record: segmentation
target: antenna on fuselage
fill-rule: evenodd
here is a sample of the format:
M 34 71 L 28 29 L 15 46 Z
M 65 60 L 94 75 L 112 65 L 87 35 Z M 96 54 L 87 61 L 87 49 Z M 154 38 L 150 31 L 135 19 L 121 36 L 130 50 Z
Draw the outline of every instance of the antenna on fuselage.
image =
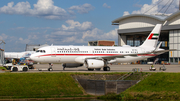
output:
M 53 46 L 53 44 L 50 45 Z

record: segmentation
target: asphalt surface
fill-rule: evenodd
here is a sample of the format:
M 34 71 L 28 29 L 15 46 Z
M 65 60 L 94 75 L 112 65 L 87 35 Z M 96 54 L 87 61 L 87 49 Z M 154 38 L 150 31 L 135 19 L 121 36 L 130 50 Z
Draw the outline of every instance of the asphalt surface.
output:
M 83 67 L 73 68 L 65 68 L 65 70 L 63 70 L 62 64 L 53 64 L 53 71 L 50 71 L 46 70 L 50 67 L 49 66 L 48 64 L 36 64 L 35 66 L 34 64 L 35 70 L 30 70 L 27 72 L 78 72 L 93 73 L 102 73 L 117 72 L 133 72 L 131 71 L 135 68 L 137 68 L 138 71 L 147 72 L 180 72 L 180 65 L 165 65 L 166 69 L 166 71 L 160 71 L 159 68 L 164 66 L 162 65 L 154 65 L 154 66 L 156 69 L 156 71 L 150 71 L 149 69 L 151 65 L 109 65 L 111 70 L 109 71 L 103 71 L 103 69 L 102 67 L 100 71 L 93 70 L 95 71 L 88 71 L 86 67 L 82 66 Z M 41 70 L 43 71 L 38 71 Z
M 65 68 L 65 70 L 63 70 L 62 64 L 53 64 L 53 71 L 50 71 L 46 70 L 50 67 L 49 66 L 48 64 L 36 64 L 34 65 L 35 69 L 32 69 L 26 72 L 34 73 L 32 72 L 75 72 L 90 73 L 103 73 L 118 72 L 132 72 L 132 69 L 137 68 L 138 71 L 147 72 L 180 72 L 180 65 L 165 65 L 166 69 L 166 71 L 160 71 L 159 68 L 164 66 L 162 65 L 154 65 L 154 66 L 156 69 L 156 71 L 150 71 L 149 69 L 151 65 L 109 65 L 111 70 L 109 71 L 103 71 L 102 67 L 100 71 L 93 70 L 95 71 L 88 71 L 87 68 L 84 67 L 84 66 L 76 68 Z M 0 73 L 4 73 L 5 72 L 0 70 Z

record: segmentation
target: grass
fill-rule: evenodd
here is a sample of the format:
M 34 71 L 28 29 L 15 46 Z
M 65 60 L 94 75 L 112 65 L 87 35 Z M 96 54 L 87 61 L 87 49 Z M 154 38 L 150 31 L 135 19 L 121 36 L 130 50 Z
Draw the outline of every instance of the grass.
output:
M 179 76 L 180 78 L 180 73 L 153 73 L 153 74 L 144 80 L 142 81 L 136 86 L 131 89 L 128 90 L 132 91 L 141 92 L 147 91 L 154 92 L 162 92 L 166 91 L 171 92 L 176 92 L 180 93 L 180 86 L 179 88 L 180 81 Z
M 4 99 L 25 98 L 50 98 L 71 97 L 93 97 L 84 93 L 83 94 L 83 90 L 79 84 L 70 76 L 75 75 L 95 75 L 97 74 L 95 73 L 63 73 L 59 72 L 61 73 L 1 73 L 0 76 L 0 99 Z M 131 87 L 122 93 L 120 94 L 108 94 L 104 96 L 100 96 L 99 98 L 106 99 L 110 99 L 137 100 L 143 100 L 147 99 L 152 100 L 180 100 L 180 86 L 179 88 L 180 81 L 179 76 L 180 78 L 180 73 L 135 73 L 134 75 L 129 77 L 125 79 L 130 80 L 134 80 L 141 79 L 141 82 Z M 120 73 L 102 73 L 105 75 L 118 75 L 122 73 Z M 100 75 L 99 72 L 97 75 Z
M 8 70 L 4 67 L 0 67 L 0 70 Z
M 81 96 L 83 95 L 82 88 L 78 86 L 78 83 L 74 81 L 74 80 L 71 76 L 70 77 L 71 73 L 4 73 L 0 74 L 0 81 L 1 79 L 0 86 L 0 98 L 43 98 L 41 97 L 45 98 L 69 96 Z
M 180 78 L 180 73 L 153 73 L 147 77 L 143 80 L 137 84 L 131 87 L 124 92 L 115 96 L 110 94 L 111 95 L 105 95 L 116 99 L 127 100 L 167 100 L 180 100 L 180 86 L 179 88 L 180 81 L 179 76 Z

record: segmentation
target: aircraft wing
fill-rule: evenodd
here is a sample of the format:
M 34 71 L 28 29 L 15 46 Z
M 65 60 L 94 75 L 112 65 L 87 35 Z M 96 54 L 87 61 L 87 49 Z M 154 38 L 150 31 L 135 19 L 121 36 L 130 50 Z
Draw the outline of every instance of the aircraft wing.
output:
M 121 54 L 110 56 L 104 56 L 90 57 L 84 58 L 87 59 L 99 59 L 97 60 L 105 59 L 109 61 L 114 59 L 117 58 L 125 58 L 125 56 L 130 56 L 134 57 L 141 56 L 154 56 L 165 53 L 165 52 L 174 51 L 177 49 L 171 49 L 169 50 L 163 50 L 155 51 L 144 53 L 140 53 L 126 54 Z
M 171 51 L 174 51 L 178 49 L 168 49 L 170 50 L 165 50 L 155 51 L 152 53 L 163 53 Z
M 154 56 L 165 53 L 165 52 L 174 51 L 177 49 L 171 49 L 169 50 L 164 50 L 156 51 L 145 53 L 140 53 L 128 54 L 124 54 L 120 55 L 122 54 L 118 55 L 109 56 L 97 57 L 99 58 L 108 59 L 106 60 L 111 60 L 115 58 L 124 58 L 126 56 L 133 56 L 131 57 L 135 56 L 133 57 L 142 56 Z
M 20 57 L 4 57 L 7 59 L 20 59 Z

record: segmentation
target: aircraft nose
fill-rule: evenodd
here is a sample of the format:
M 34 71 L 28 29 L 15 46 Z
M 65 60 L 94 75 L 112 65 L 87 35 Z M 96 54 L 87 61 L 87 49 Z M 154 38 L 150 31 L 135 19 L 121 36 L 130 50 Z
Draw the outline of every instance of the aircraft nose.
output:
M 30 57 L 31 60 L 35 61 L 36 59 L 35 55 L 33 53 Z

